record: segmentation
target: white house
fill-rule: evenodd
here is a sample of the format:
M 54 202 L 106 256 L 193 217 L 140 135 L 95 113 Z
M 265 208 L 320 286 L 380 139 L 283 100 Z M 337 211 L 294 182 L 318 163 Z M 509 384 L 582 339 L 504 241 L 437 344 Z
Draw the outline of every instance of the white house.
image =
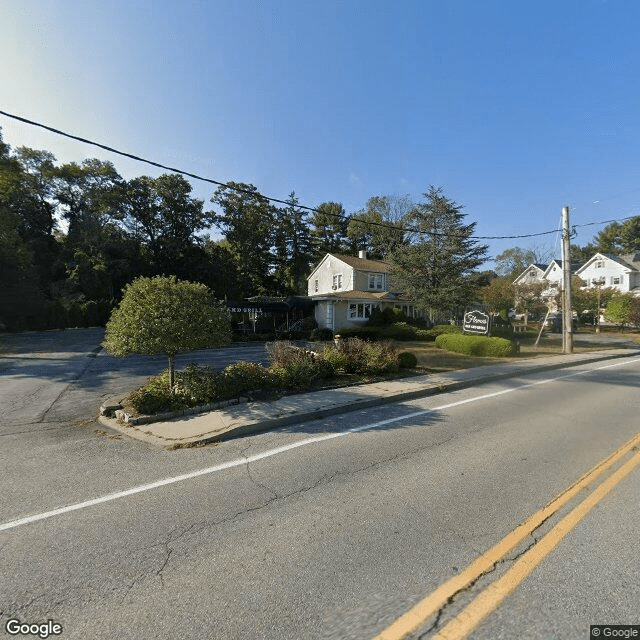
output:
M 326 254 L 308 277 L 308 295 L 316 302 L 315 317 L 318 326 L 336 331 L 344 328 L 360 326 L 368 320 L 373 309 L 398 308 L 410 317 L 417 317 L 421 315 L 409 299 L 394 291 L 391 275 L 391 265 L 383 261 L 367 259 L 366 252 L 361 251 L 357 257 L 340 254 Z
M 614 288 L 622 292 L 632 292 L 640 296 L 640 252 L 619 256 L 597 253 L 586 263 L 576 271 L 576 275 L 582 279 L 586 287 L 599 286 Z
M 514 284 L 530 284 L 540 282 L 542 282 L 544 274 L 547 269 L 548 265 L 537 263 L 532 263 L 514 280 Z

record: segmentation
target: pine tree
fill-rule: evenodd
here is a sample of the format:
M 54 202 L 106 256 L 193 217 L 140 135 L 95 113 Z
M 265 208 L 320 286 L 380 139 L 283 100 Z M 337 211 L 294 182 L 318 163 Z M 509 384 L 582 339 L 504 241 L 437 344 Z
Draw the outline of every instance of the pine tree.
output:
M 395 288 L 414 299 L 418 306 L 428 311 L 431 320 L 458 311 L 473 300 L 476 293 L 476 285 L 472 277 L 474 270 L 486 260 L 487 245 L 482 245 L 472 238 L 476 223 L 465 224 L 461 206 L 444 195 L 442 189 L 431 186 L 422 201 L 407 215 L 406 224 L 412 230 L 408 238 L 408 244 L 398 247 L 392 254 Z

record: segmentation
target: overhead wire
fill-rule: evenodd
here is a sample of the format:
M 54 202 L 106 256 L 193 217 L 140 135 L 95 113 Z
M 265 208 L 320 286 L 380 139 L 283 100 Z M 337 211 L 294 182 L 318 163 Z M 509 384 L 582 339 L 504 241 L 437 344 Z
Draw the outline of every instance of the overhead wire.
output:
M 61 136 L 100 148 L 111 153 L 201 181 L 230 189 L 239 193 L 255 196 L 256 192 L 240 187 L 231 182 L 225 182 L 210 178 L 150 160 L 80 136 L 75 135 L 30 119 L 0 110 L 0 114 L 17 121 L 46 130 Z M 336 213 L 296 203 L 296 207 L 304 210 L 350 221 L 360 222 L 364 225 L 386 228 L 391 230 L 440 237 L 454 237 L 458 234 L 447 234 L 430 231 L 420 231 L 415 229 L 402 227 L 386 223 L 373 221 L 361 221 L 348 215 Z M 469 239 L 478 240 L 498 240 L 531 238 L 554 234 L 559 231 L 555 229 L 537 233 L 501 236 L 469 236 Z M 618 220 L 611 220 L 572 225 L 572 229 L 616 222 L 622 222 L 639 216 L 632 216 Z M 292 202 L 259 194 L 263 198 L 270 202 L 292 206 Z

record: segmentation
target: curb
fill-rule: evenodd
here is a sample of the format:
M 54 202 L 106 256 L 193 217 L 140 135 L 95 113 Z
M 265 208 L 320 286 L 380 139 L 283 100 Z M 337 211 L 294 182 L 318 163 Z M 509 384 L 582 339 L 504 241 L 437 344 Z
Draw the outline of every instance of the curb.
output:
M 487 374 L 486 369 L 497 365 L 490 365 L 474 368 L 479 374 L 464 380 L 442 382 L 414 390 L 359 400 L 355 399 L 346 404 L 269 418 L 230 428 L 224 431 L 214 433 L 210 431 L 201 435 L 185 438 L 165 438 L 143 431 L 133 424 L 124 424 L 115 419 L 100 415 L 98 419 L 100 423 L 133 438 L 169 449 L 198 446 L 259 433 L 305 420 L 312 420 L 324 418 L 382 405 L 436 395 L 534 372 L 541 372 L 573 367 L 599 361 L 631 357 L 638 354 L 640 350 L 625 349 L 623 353 L 613 352 L 595 356 L 569 356 L 577 359 L 567 361 L 565 356 L 555 356 L 562 361 L 548 363 L 537 366 L 506 363 L 507 371 Z M 156 418 L 154 422 L 162 422 Z

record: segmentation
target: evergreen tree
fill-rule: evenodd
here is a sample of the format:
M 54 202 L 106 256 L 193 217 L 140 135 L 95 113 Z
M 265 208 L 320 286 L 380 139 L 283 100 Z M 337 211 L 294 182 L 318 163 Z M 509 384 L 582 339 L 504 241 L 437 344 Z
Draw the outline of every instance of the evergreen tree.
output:
M 292 191 L 287 200 L 288 206 L 274 209 L 276 223 L 274 237 L 275 259 L 275 271 L 274 276 L 279 290 L 286 294 L 306 294 L 306 278 L 309 272 L 312 249 L 310 230 L 306 220 L 307 215 L 304 210 L 298 207 L 299 200 Z
M 238 283 L 241 296 L 247 297 L 272 293 L 274 289 L 273 275 L 274 263 L 273 249 L 275 220 L 275 209 L 263 195 L 252 184 L 230 182 L 228 186 L 219 186 L 211 200 L 222 208 L 222 213 L 214 215 L 214 224 L 223 231 L 236 265 L 239 279 Z
M 348 219 L 342 204 L 335 202 L 324 202 L 318 206 L 309 221 L 312 226 L 311 232 L 313 251 L 313 258 L 312 262 L 316 263 L 327 253 L 343 253 L 349 250 L 347 234 Z
M 597 252 L 615 254 L 619 255 L 629 253 L 634 253 L 640 251 L 640 216 L 636 216 L 623 222 L 613 222 L 608 225 L 598 233 L 595 239 L 595 244 Z
M 487 246 L 480 244 L 472 238 L 476 223 L 465 224 L 461 206 L 444 195 L 442 189 L 431 186 L 422 203 L 417 204 L 407 217 L 406 223 L 412 230 L 408 238 L 408 244 L 398 247 L 391 256 L 394 267 L 393 271 L 396 288 L 415 300 L 420 307 L 428 311 L 432 322 L 440 315 L 455 313 L 473 300 L 476 293 L 476 283 L 472 277 L 474 270 L 486 260 Z

